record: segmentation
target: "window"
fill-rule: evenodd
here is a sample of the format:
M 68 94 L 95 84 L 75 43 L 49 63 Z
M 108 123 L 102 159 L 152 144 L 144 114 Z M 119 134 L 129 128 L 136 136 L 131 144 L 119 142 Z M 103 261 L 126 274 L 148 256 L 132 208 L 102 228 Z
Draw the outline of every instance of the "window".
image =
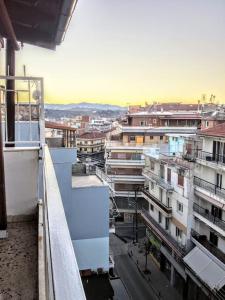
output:
M 212 204 L 211 213 L 212 215 L 217 218 L 221 220 L 222 220 L 222 209 L 217 207 L 213 205 Z
M 183 204 L 181 202 L 177 201 L 177 210 L 178 212 L 183 213 Z
M 184 185 L 184 176 L 179 174 L 178 175 L 178 185 L 183 187 Z
M 213 245 L 217 247 L 218 245 L 218 237 L 214 232 L 210 232 L 210 241 Z
M 167 197 L 167 207 L 171 207 L 170 202 L 171 204 L 171 201 L 169 197 Z
M 158 222 L 161 223 L 162 221 L 162 215 L 160 211 L 159 210 L 158 217 Z
M 156 124 L 157 123 L 157 119 L 153 119 L 153 123 Z
M 168 230 L 169 230 L 170 224 L 170 219 L 169 218 L 165 218 L 165 229 Z
M 155 189 L 154 188 L 154 184 L 155 183 L 151 182 L 151 190 Z
M 152 161 L 150 161 L 150 168 L 153 172 L 155 168 L 155 163 Z
M 131 141 L 135 141 L 135 136 L 130 136 L 129 139 Z
M 154 207 L 151 203 L 150 207 L 151 211 L 154 211 Z
M 140 124 L 140 126 L 145 126 L 146 124 L 146 122 L 145 121 L 141 121 Z
M 159 198 L 162 203 L 163 197 L 163 189 L 161 188 L 159 188 Z
M 160 140 L 163 140 L 163 136 L 160 136 Z
M 163 180 L 164 178 L 164 174 L 165 168 L 164 170 L 164 165 L 161 164 L 160 167 L 160 176 Z
M 176 237 L 182 238 L 182 230 L 180 230 L 177 226 L 176 228 Z
M 118 153 L 117 155 L 118 159 L 126 159 L 126 153 Z
M 153 136 L 150 136 L 150 140 L 153 140 Z
M 171 183 L 171 169 L 169 168 L 167 168 L 167 182 L 170 183 Z
M 218 174 L 217 172 L 216 177 L 216 187 L 217 187 L 221 189 L 222 185 L 222 174 Z

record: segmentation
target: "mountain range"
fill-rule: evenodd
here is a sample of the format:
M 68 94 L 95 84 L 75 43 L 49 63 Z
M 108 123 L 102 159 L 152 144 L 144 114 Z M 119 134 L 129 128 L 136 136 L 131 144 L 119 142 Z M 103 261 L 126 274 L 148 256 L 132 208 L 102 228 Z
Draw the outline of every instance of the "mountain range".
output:
M 66 104 L 45 104 L 45 109 L 52 110 L 59 110 L 68 111 L 80 110 L 78 111 L 87 110 L 91 110 L 96 111 L 94 110 L 101 111 L 105 111 L 109 110 L 114 111 L 127 111 L 127 107 L 123 107 L 118 105 L 104 104 L 95 103 L 81 102 L 82 103 Z

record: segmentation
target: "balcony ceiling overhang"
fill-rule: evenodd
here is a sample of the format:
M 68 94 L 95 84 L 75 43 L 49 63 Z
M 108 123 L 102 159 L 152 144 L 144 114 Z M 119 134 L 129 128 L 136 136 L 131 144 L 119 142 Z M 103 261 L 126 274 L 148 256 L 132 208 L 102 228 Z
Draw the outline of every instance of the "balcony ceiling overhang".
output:
M 73 12 L 76 6 L 77 0 L 9 0 L 5 1 L 1 0 L 0 1 L 5 7 L 6 11 L 0 11 L 0 36 L 10 39 L 9 32 L 6 27 L 4 20 L 4 16 L 8 15 L 17 41 L 50 49 L 55 49 L 63 40 Z

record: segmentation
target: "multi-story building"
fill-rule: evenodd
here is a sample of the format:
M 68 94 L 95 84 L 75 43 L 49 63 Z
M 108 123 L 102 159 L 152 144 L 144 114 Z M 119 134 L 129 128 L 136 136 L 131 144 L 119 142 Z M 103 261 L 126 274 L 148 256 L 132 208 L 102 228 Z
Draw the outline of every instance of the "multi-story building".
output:
M 190 226 L 192 218 L 192 201 L 190 196 L 192 192 L 192 173 L 193 163 L 182 161 L 182 157 L 163 153 L 165 154 L 146 154 L 146 165 L 143 170 L 143 174 L 145 178 L 145 187 L 143 191 L 143 195 L 150 205 L 148 210 L 143 209 L 141 213 L 143 220 L 147 227 L 147 235 L 150 241 L 152 254 L 158 262 L 160 269 L 167 274 L 172 285 L 178 286 L 184 294 L 186 290 L 185 283 L 186 276 L 182 259 L 190 246 L 190 234 L 191 236 Z
M 93 164 L 93 166 L 97 165 L 101 167 L 104 166 L 104 156 L 105 148 L 106 134 L 101 132 L 93 131 L 88 131 L 90 132 L 85 132 L 77 136 L 76 142 L 78 153 L 78 157 L 81 162 L 85 162 L 88 161 L 88 162 Z
M 187 112 L 179 111 L 172 112 L 168 111 L 160 111 L 162 112 L 155 111 L 151 112 L 147 111 L 143 111 L 141 112 L 133 113 L 128 115 L 128 125 L 131 126 L 141 126 L 146 127 L 144 126 L 157 127 L 163 126 L 174 127 L 189 127 L 199 127 L 201 123 L 201 116 L 200 112 L 194 111 Z
M 170 144 L 170 152 L 176 152 L 183 148 L 183 141 L 180 136 L 195 134 L 198 127 L 169 127 L 165 126 L 161 127 L 145 126 L 120 126 L 120 131 L 119 140 L 115 141 L 108 141 L 106 145 L 106 172 L 114 183 L 115 191 L 115 200 L 120 210 L 121 214 L 125 213 L 125 219 L 130 220 L 134 212 L 134 208 L 129 205 L 130 200 L 134 201 L 136 189 L 136 196 L 141 199 L 139 202 L 139 206 L 143 205 L 147 208 L 147 204 L 140 191 L 144 186 L 145 178 L 143 177 L 142 170 L 145 165 L 145 159 L 144 154 L 145 152 L 164 151 L 164 147 L 168 152 L 167 145 Z
M 188 290 L 189 299 L 206 299 L 199 296 L 203 294 L 211 299 L 225 299 L 225 122 L 213 127 L 199 131 L 198 137 L 201 141 L 201 147 L 195 148 L 191 156 L 195 158 L 194 178 L 193 182 L 194 194 L 193 212 L 192 235 L 191 239 L 195 248 L 184 258 L 189 282 L 189 292 Z M 190 149 L 191 142 L 188 140 L 188 148 Z M 192 145 L 196 146 L 196 138 Z
M 89 132 L 86 132 L 78 136 L 77 137 L 77 142 L 76 142 L 79 155 L 80 154 L 87 154 L 91 155 L 93 154 L 100 153 L 104 152 L 105 148 L 105 135 L 106 134 L 94 131 L 93 131 Z

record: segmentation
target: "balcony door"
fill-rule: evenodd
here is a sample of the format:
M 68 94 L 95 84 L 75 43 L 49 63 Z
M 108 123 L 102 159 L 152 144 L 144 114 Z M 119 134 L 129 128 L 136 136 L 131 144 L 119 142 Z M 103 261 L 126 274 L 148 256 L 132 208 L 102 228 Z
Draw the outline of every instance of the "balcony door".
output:
M 222 209 L 219 208 L 213 205 L 212 204 L 211 213 L 215 218 L 217 218 L 221 220 L 222 218 Z
M 222 188 L 222 174 L 218 174 L 217 172 L 216 177 L 216 187 L 220 189 Z
M 224 143 L 217 141 L 213 141 L 213 153 L 212 157 L 214 161 L 219 161 L 223 163 L 225 163 L 225 147 Z

